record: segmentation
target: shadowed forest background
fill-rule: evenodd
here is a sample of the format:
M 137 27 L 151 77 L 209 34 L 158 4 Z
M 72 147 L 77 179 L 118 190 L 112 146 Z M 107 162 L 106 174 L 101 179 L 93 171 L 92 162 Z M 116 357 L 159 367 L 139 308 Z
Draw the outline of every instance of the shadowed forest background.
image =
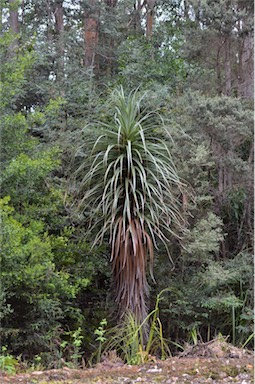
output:
M 154 281 L 148 276 L 150 291 L 149 311 L 154 309 L 158 293 L 168 287 L 160 303 L 160 317 L 164 334 L 173 353 L 195 336 L 206 342 L 222 333 L 232 344 L 252 346 L 253 318 L 253 39 L 253 0 L 175 0 L 171 1 L 107 0 L 47 0 L 35 1 L 1 0 L 1 104 L 1 254 L 0 319 L 2 351 L 48 367 L 58 367 L 66 360 L 79 365 L 81 356 L 87 360 L 98 348 L 98 335 L 94 333 L 104 318 L 110 328 L 116 324 L 116 304 L 114 300 L 110 263 L 111 249 L 106 235 L 102 244 L 91 248 L 98 229 L 87 232 L 93 212 L 88 208 L 83 212 L 76 211 L 81 198 L 79 180 L 74 176 L 80 165 L 89 161 L 93 143 L 101 133 L 98 122 L 108 124 L 113 120 L 114 110 L 111 93 L 122 86 L 126 94 L 137 88 L 145 95 L 141 103 L 141 111 L 156 111 L 161 115 L 164 132 L 159 128 L 154 133 L 169 149 L 180 177 L 187 185 L 186 192 L 179 197 L 186 221 L 186 231 L 170 238 L 169 247 L 170 259 L 163 244 L 159 243 L 154 255 Z

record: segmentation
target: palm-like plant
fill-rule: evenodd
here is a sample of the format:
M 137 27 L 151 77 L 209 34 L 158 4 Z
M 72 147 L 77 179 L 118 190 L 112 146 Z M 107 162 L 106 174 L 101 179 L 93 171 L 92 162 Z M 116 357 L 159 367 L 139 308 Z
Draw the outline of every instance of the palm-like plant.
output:
M 115 115 L 112 123 L 103 124 L 103 133 L 95 142 L 91 157 L 92 161 L 88 170 L 86 161 L 79 167 L 78 174 L 85 173 L 81 180 L 81 187 L 82 197 L 80 205 L 84 209 L 89 208 L 92 213 L 90 227 L 99 229 L 93 244 L 101 243 L 103 239 L 108 234 L 111 247 L 111 255 L 112 271 L 120 317 L 130 310 L 139 322 L 145 319 L 147 312 L 146 302 L 148 295 L 148 285 L 146 275 L 146 268 L 148 259 L 152 275 L 154 249 L 157 245 L 157 240 L 161 241 L 166 245 L 170 234 L 174 234 L 172 229 L 183 222 L 176 191 L 180 192 L 183 185 L 178 176 L 166 144 L 155 135 L 155 119 L 159 117 L 154 113 L 141 114 L 140 107 L 142 97 L 139 98 L 137 91 L 132 92 L 126 97 L 122 88 L 112 93 L 115 109 Z

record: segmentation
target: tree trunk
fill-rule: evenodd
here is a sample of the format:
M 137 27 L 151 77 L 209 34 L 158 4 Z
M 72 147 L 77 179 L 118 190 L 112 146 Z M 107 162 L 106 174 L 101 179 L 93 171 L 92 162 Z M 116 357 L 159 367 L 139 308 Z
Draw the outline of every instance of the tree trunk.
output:
M 221 96 L 223 92 L 222 81 L 222 70 L 221 57 L 222 43 L 220 38 L 219 40 L 219 44 L 217 52 L 216 64 L 217 82 L 217 92 L 219 96 Z
M 52 17 L 52 13 L 51 6 L 49 0 L 46 1 L 47 17 L 47 42 L 49 45 L 50 48 L 52 45 L 52 23 L 51 21 Z
M 84 60 L 84 64 L 86 68 L 93 67 L 95 66 L 95 61 L 98 42 L 98 14 L 96 8 L 97 0 L 89 0 L 89 7 L 85 10 L 84 15 L 84 37 L 85 43 Z
M 105 45 L 106 68 L 106 71 L 107 75 L 111 75 L 113 71 L 114 65 L 113 59 L 114 53 L 114 47 L 115 45 L 113 36 L 109 36 L 104 36 L 105 42 L 104 47 Z M 117 4 L 117 0 L 104 0 L 106 5 L 106 10 L 110 21 L 114 19 L 114 8 L 115 8 Z
M 0 3 L 0 31 L 2 34 L 3 30 L 3 5 L 1 1 Z
M 187 22 L 189 19 L 189 7 L 188 0 L 184 0 L 184 5 L 183 3 L 184 9 L 184 17 Z
M 117 0 L 105 0 L 106 5 L 111 8 L 114 8 L 116 6 L 117 2 Z
M 56 2 L 55 15 L 55 19 L 56 31 L 59 35 L 63 35 L 64 29 L 64 22 L 63 18 L 64 14 L 63 9 L 63 0 L 61 0 Z
M 134 35 L 138 36 L 143 34 L 143 30 L 141 24 L 141 11 L 144 5 L 144 1 L 142 4 L 141 0 L 138 0 L 134 2 L 134 14 L 133 12 L 131 23 L 133 27 L 133 31 Z
M 154 13 L 155 0 L 147 0 L 146 2 L 147 6 L 146 23 L 146 35 L 147 39 L 151 39 L 153 29 Z
M 249 3 L 241 2 L 238 4 L 240 12 L 243 12 L 244 16 L 239 21 L 237 25 L 238 33 L 239 37 L 238 62 L 238 74 L 237 93 L 239 97 L 248 98 L 254 98 L 254 42 L 253 21 L 252 16 L 254 12 L 254 8 L 252 3 L 250 4 L 251 8 L 249 7 Z
M 253 37 L 249 35 L 244 37 L 244 39 L 242 42 L 241 48 L 239 51 L 239 62 L 238 95 L 239 97 L 248 98 L 254 98 L 254 62 L 253 57 L 254 59 L 254 54 Z
M 56 1 L 56 6 L 54 14 L 55 16 L 55 28 L 58 38 L 57 44 L 58 58 L 58 67 L 59 75 L 62 76 L 64 72 L 64 19 L 63 4 L 63 0 L 60 0 Z
M 18 34 L 19 32 L 19 27 L 18 14 L 18 10 L 19 2 L 16 0 L 9 0 L 9 4 L 10 20 L 10 28 L 14 34 Z
M 16 0 L 9 0 L 9 15 L 10 29 L 14 35 L 13 41 L 11 43 L 9 47 L 9 56 L 12 57 L 14 56 L 16 51 L 17 51 L 18 45 L 18 37 L 19 29 L 18 10 L 19 2 Z
M 231 51 L 230 52 L 231 46 L 230 41 L 230 37 L 226 37 L 225 44 L 225 59 L 224 63 L 225 75 L 225 87 L 224 94 L 228 96 L 232 95 L 231 94 L 231 84 L 232 86 L 231 77 L 231 59 L 230 55 Z

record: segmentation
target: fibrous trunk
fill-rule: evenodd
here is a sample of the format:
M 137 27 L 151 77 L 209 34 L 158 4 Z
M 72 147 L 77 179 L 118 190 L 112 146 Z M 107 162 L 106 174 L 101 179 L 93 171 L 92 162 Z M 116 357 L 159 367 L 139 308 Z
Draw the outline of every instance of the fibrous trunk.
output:
M 125 225 L 123 219 L 119 217 L 117 225 L 117 231 L 113 234 L 112 251 L 112 269 L 115 287 L 115 294 L 119 309 L 119 317 L 122 318 L 127 312 L 131 312 L 135 317 L 137 321 L 141 323 L 147 317 L 147 307 L 146 303 L 148 296 L 148 285 L 146 275 L 147 254 L 153 252 L 152 242 L 149 236 L 146 232 L 138 219 L 131 220 L 129 224 Z

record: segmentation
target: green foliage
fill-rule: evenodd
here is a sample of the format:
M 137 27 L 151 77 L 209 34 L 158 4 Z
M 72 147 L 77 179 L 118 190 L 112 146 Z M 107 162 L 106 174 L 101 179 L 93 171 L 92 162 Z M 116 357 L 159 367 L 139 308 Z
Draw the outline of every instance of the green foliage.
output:
M 104 320 L 101 320 L 99 327 L 94 331 L 94 334 L 97 335 L 96 341 L 102 342 L 101 343 L 105 341 L 105 336 L 104 338 L 105 331 L 104 326 L 108 325 L 107 324 L 107 320 L 106 319 L 102 319 Z
M 182 86 L 187 71 L 185 62 L 182 58 L 178 56 L 177 52 L 179 48 L 178 44 L 175 38 L 171 41 L 170 37 L 166 35 L 163 42 L 157 41 L 155 37 L 152 42 L 144 38 L 146 37 L 130 37 L 120 45 L 119 50 L 118 64 L 119 64 L 118 82 L 131 90 L 139 84 L 140 84 L 147 89 L 150 88 L 154 88 L 157 84 L 164 85 L 167 83 L 172 92 L 176 91 L 177 88 Z M 162 44 L 160 51 L 154 48 L 158 44 Z M 167 47 L 171 45 L 171 50 Z
M 66 365 L 70 365 L 72 367 L 79 367 L 80 362 L 82 354 L 81 349 L 83 337 L 81 333 L 82 333 L 82 330 L 79 326 L 77 330 L 65 332 L 62 337 L 68 336 L 69 341 L 62 341 L 60 345 L 61 352 L 65 358 L 66 359 L 65 363 Z M 63 363 L 63 357 L 61 363 L 59 364 Z
M 30 155 L 37 141 L 34 138 L 28 137 L 28 125 L 25 117 L 20 113 L 14 113 L 12 112 L 7 114 L 3 114 L 0 124 L 1 130 L 1 141 L 2 145 L 1 152 L 1 161 L 6 162 L 25 152 Z
M 26 77 L 31 67 L 35 60 L 34 51 L 29 52 L 24 50 L 23 53 L 21 47 L 19 54 L 12 57 L 8 54 L 8 49 L 15 39 L 15 37 L 10 32 L 5 32 L 0 38 L 0 43 L 1 72 L 1 78 L 0 82 L 1 96 L 1 104 L 0 109 L 2 114 L 5 109 L 11 110 L 17 102 L 22 95 L 23 97 L 24 87 L 27 81 Z
M 160 117 L 150 112 L 142 115 L 140 111 L 142 98 L 137 95 L 137 91 L 131 93 L 126 97 L 122 87 L 119 91 L 114 91 L 112 95 L 116 113 L 112 124 L 102 124 L 104 132 L 97 140 L 93 149 L 90 161 L 92 165 L 81 181 L 81 192 L 85 191 L 80 203 L 81 207 L 86 203 L 85 207 L 92 206 L 96 223 L 102 220 L 99 213 L 102 211 L 105 224 L 95 239 L 95 243 L 102 238 L 108 230 L 112 233 L 116 233 L 115 222 L 119 215 L 123 215 L 124 221 L 129 220 L 132 215 L 144 221 L 156 247 L 155 234 L 164 242 L 165 237 L 160 229 L 160 225 L 167 231 L 173 234 L 170 223 L 172 222 L 176 225 L 182 221 L 180 214 L 177 200 L 173 193 L 174 187 L 181 189 L 182 184 L 178 176 L 170 153 L 165 143 L 155 135 L 162 130 L 154 119 Z M 83 161 L 76 174 L 84 174 L 88 167 L 88 161 Z M 123 195 L 125 201 L 120 203 Z M 84 145 L 78 150 L 81 151 Z
M 11 190 L 12 196 L 15 196 L 15 190 L 20 190 L 25 185 L 28 190 L 33 190 L 37 184 L 41 184 L 45 177 L 59 164 L 54 158 L 56 155 L 56 151 L 50 151 L 50 152 L 39 153 L 40 158 L 32 158 L 23 153 L 11 161 L 4 171 L 3 183 L 8 185 L 10 190 L 10 184 L 14 188 Z M 29 200 L 29 196 L 25 195 L 24 200 Z
M 67 271 L 57 270 L 54 261 L 54 255 L 52 251 L 51 237 L 45 231 L 43 222 L 38 220 L 32 220 L 24 225 L 15 218 L 15 211 L 9 204 L 9 197 L 1 199 L 1 241 L 2 247 L 1 270 L 1 282 L 5 297 L 12 313 L 6 313 L 5 307 L 0 311 L 5 311 L 2 321 L 3 337 L 7 337 L 11 345 L 20 348 L 26 346 L 27 350 L 35 348 L 35 334 L 37 348 L 47 349 L 48 342 L 47 335 L 56 325 L 60 325 L 62 320 L 67 312 L 66 304 L 74 300 L 79 289 L 78 286 L 70 285 L 71 277 Z M 64 243 L 69 239 L 65 238 Z
M 156 300 L 155 307 L 144 320 L 142 324 L 138 322 L 132 312 L 126 313 L 125 317 L 119 325 L 106 331 L 104 330 L 105 320 L 95 332 L 96 335 L 99 335 L 100 339 L 95 339 L 100 341 L 100 345 L 96 354 L 98 359 L 112 351 L 116 351 L 119 357 L 128 364 L 132 364 L 136 365 L 151 361 L 158 355 L 162 360 L 172 354 L 163 335 L 162 325 L 159 316 L 159 304 L 162 299 L 162 295 L 169 289 L 165 289 L 159 293 Z M 144 330 L 148 327 L 148 337 L 145 335 Z
M 189 338 L 190 334 L 194 328 L 201 336 L 203 340 L 209 340 L 220 332 L 231 337 L 232 342 L 241 345 L 246 341 L 251 334 L 253 329 L 253 317 L 252 278 L 253 272 L 251 255 L 242 253 L 230 260 L 213 260 L 212 256 L 207 259 L 205 257 L 202 263 L 194 258 L 185 258 L 185 264 L 183 264 L 183 259 L 176 263 L 176 271 L 172 271 L 170 292 L 162 305 L 162 321 L 164 326 L 167 327 L 167 318 L 170 318 L 169 325 L 169 332 L 173 339 L 177 340 L 181 343 Z M 165 279 L 158 285 L 164 284 L 168 281 Z M 157 268 L 156 266 L 155 277 L 157 278 Z M 221 322 L 218 321 L 220 315 Z
M 78 276 L 72 268 L 75 262 L 70 256 L 72 246 L 70 246 L 73 229 L 67 226 L 66 215 L 64 215 L 63 193 L 59 184 L 51 176 L 60 167 L 59 150 L 55 147 L 44 149 L 37 138 L 31 136 L 31 130 L 49 123 L 62 102 L 59 98 L 45 106 L 45 114 L 37 109 L 16 112 L 18 100 L 23 97 L 23 91 L 27 84 L 27 74 L 33 63 L 31 56 L 20 52 L 19 56 L 15 56 L 3 66 L 4 75 L 1 79 L 6 98 L 1 105 L 3 109 L 3 118 L 1 122 L 3 151 L 1 153 L 2 183 L 1 214 L 1 316 L 1 342 L 7 344 L 15 354 L 27 354 L 23 357 L 32 359 L 33 354 L 42 354 L 42 363 L 46 365 L 58 360 L 57 349 L 52 340 L 58 340 L 69 322 L 69 329 L 75 328 L 82 323 L 83 317 L 79 308 L 75 301 L 79 292 L 91 283 L 84 267 Z
M 223 241 L 224 237 L 222 231 L 223 224 L 221 219 L 211 212 L 209 212 L 207 217 L 202 219 L 197 222 L 188 235 L 185 240 L 187 243 L 186 250 L 191 260 L 193 259 L 196 262 L 208 262 L 211 254 L 216 254 L 219 250 L 219 242 Z
M 179 343 L 188 338 L 192 329 L 196 329 L 205 341 L 220 333 L 230 336 L 232 341 L 241 346 L 252 332 L 252 318 L 251 313 L 253 305 L 252 294 L 252 243 L 250 215 L 252 214 L 252 195 L 250 174 L 252 174 L 252 141 L 251 137 L 252 123 L 250 106 L 247 101 L 223 97 L 212 98 L 191 94 L 180 98 L 165 107 L 170 119 L 171 131 L 176 144 L 172 149 L 173 154 L 178 160 L 177 165 L 180 175 L 188 180 L 193 189 L 194 200 L 187 198 L 187 207 L 192 211 L 192 216 L 189 220 L 189 231 L 182 241 L 183 249 L 177 244 L 172 244 L 171 253 L 176 268 L 166 275 L 165 270 L 166 258 L 164 254 L 160 254 L 155 270 L 155 276 L 160 288 L 167 285 L 172 289 L 165 307 L 162 309 L 163 323 L 172 337 Z
M 250 341 L 254 339 L 254 331 L 247 339 L 244 343 L 243 342 L 242 348 L 245 348 L 247 345 L 248 343 L 249 345 Z
M 16 372 L 16 367 L 18 364 L 18 360 L 16 359 L 11 355 L 7 352 L 7 348 L 4 346 L 3 345 L 1 349 L 0 360 L 0 370 L 8 373 L 9 374 L 15 374 Z
M 103 328 L 107 325 L 107 321 L 106 319 L 102 319 L 99 326 L 94 332 L 94 334 L 97 336 L 96 341 L 100 342 L 99 343 L 99 345 L 97 355 L 97 363 L 99 363 L 101 359 L 102 355 L 102 345 L 106 340 L 105 334 L 106 330 Z

